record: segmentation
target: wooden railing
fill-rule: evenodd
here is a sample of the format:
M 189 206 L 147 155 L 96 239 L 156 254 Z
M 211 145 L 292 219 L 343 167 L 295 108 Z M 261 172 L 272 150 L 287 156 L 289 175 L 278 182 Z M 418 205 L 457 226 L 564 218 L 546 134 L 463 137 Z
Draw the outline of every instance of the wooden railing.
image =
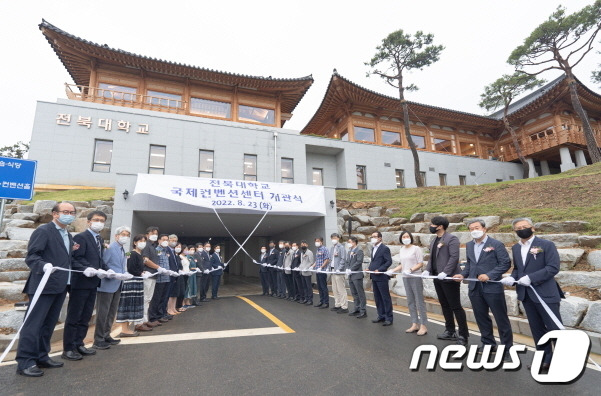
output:
M 184 101 L 154 96 L 128 92 L 123 92 L 109 89 L 92 87 L 88 86 L 71 84 L 66 83 L 65 86 L 68 99 L 108 104 L 129 107 L 159 111 L 182 114 L 187 114 L 188 103 Z

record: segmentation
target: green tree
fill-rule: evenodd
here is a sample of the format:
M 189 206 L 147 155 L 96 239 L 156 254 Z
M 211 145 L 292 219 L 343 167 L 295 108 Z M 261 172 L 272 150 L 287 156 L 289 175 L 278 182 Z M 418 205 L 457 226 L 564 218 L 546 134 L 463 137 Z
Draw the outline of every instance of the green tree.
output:
M 405 85 L 403 72 L 416 69 L 420 70 L 439 60 L 440 54 L 445 46 L 432 44 L 434 38 L 433 34 L 425 34 L 421 31 L 416 32 L 415 35 L 407 34 L 402 30 L 398 30 L 389 34 L 376 49 L 376 53 L 370 61 L 365 64 L 373 69 L 366 75 L 374 74 L 381 77 L 390 85 L 398 89 L 399 97 L 403 113 L 404 129 L 406 138 L 413 155 L 415 180 L 418 187 L 425 186 L 420 173 L 420 166 L 418 152 L 410 133 L 408 104 L 404 95 L 405 90 L 414 92 L 418 88 L 413 84 Z
M 28 152 L 29 148 L 29 143 L 25 143 L 20 141 L 13 145 L 5 146 L 0 148 L 0 156 L 6 157 L 17 158 L 23 158 L 26 153 Z
M 517 70 L 530 75 L 537 75 L 547 70 L 556 69 L 562 70 L 566 74 L 573 108 L 581 120 L 589 154 L 593 163 L 601 162 L 601 151 L 593 133 L 588 116 L 580 101 L 577 91 L 577 85 L 572 71 L 592 49 L 595 38 L 601 27 L 601 0 L 596 0 L 595 2 L 570 15 L 566 15 L 565 8 L 560 6 L 556 10 L 546 21 L 541 24 L 525 39 L 523 44 L 514 49 L 508 59 L 508 63 L 514 65 Z
M 528 178 L 529 172 L 529 165 L 522 153 L 515 129 L 508 120 L 508 110 L 513 100 L 524 92 L 531 90 L 542 85 L 545 81 L 530 75 L 518 72 L 514 72 L 511 76 L 506 74 L 489 85 L 484 88 L 484 93 L 481 94 L 481 99 L 479 106 L 489 111 L 495 110 L 503 105 L 503 121 L 505 129 L 510 135 L 517 154 L 523 166 L 523 179 Z

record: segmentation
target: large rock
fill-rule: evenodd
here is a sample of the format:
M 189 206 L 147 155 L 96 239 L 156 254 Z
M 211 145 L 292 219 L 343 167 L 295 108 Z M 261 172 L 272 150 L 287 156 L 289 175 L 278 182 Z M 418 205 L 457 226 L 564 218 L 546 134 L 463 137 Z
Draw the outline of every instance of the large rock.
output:
M 0 328 L 6 328 L 14 330 L 15 333 L 20 327 L 23 322 L 25 311 L 6 310 L 8 311 L 0 312 Z
M 414 234 L 414 238 L 416 235 L 419 236 L 419 241 L 420 245 L 429 249 L 431 242 L 435 239 L 436 235 L 434 234 L 416 233 L 418 234 Z
M 88 214 L 89 214 L 97 209 L 94 208 L 78 208 L 76 217 L 77 216 L 79 218 L 87 218 Z
M 415 223 L 406 223 L 408 224 L 403 224 L 400 226 L 402 231 L 405 231 L 413 233 L 411 234 L 415 233 L 416 225 Z
M 383 232 L 382 235 L 382 242 L 387 245 L 391 245 L 395 244 L 398 245 L 400 244 L 399 239 L 400 233 L 388 232 Z
M 442 216 L 446 217 L 450 223 L 461 223 L 468 215 L 469 217 L 469 213 L 452 213 L 450 214 L 442 214 Z
M 27 279 L 29 275 L 30 271 L 3 271 L 1 272 L 0 273 L 0 282 L 11 282 L 23 280 L 27 280 Z
M 97 207 L 103 205 L 108 205 L 112 207 L 114 204 L 114 202 L 112 201 L 96 200 L 92 200 L 90 203 L 90 207 Z
M 71 203 L 74 207 L 79 208 L 90 208 L 91 206 L 89 202 L 85 201 L 67 201 L 65 202 Z
M 500 216 L 478 216 L 480 217 L 476 217 L 468 218 L 464 219 L 464 224 L 469 225 L 471 221 L 478 220 L 483 220 L 486 226 L 486 228 L 492 228 L 501 224 L 501 220 Z
M 601 288 L 601 272 L 573 271 L 560 271 L 555 277 L 556 281 L 562 286 L 576 286 L 596 289 Z
M 391 245 L 389 246 L 388 246 L 390 250 L 391 254 L 391 256 L 396 256 L 400 253 L 400 249 L 403 247 L 399 245 Z
M 404 281 L 403 283 L 402 278 L 400 278 L 396 283 L 395 287 L 392 289 L 393 293 L 394 293 L 400 296 L 406 296 L 406 291 L 404 285 Z
M 8 227 L 29 228 L 35 228 L 35 222 L 30 220 L 26 220 L 14 219 L 7 224 L 7 229 Z
M 39 219 L 40 215 L 36 213 L 16 213 L 12 215 L 12 219 L 15 220 L 26 220 L 35 222 Z
M 361 225 L 361 223 L 357 221 L 351 221 L 351 226 L 352 230 L 357 230 Z
M 447 229 L 447 232 L 453 232 L 457 231 L 458 228 L 466 225 L 463 223 L 449 223 L 449 225 Z M 423 227 L 422 230 L 424 230 Z
M 365 215 L 355 215 L 357 216 L 353 216 L 353 220 L 357 221 L 363 225 L 370 225 L 371 223 L 371 219 L 369 216 Z
M 423 222 L 429 222 L 435 217 L 440 216 L 443 214 L 441 213 L 425 213 L 424 215 Z
M 587 311 L 591 302 L 583 298 L 572 296 L 568 296 L 560 301 L 560 312 L 562 321 L 565 326 L 574 327 L 579 325 Z
M 591 302 L 589 306 L 586 314 L 580 325 L 583 329 L 600 333 L 601 331 L 601 301 L 594 301 L 596 302 Z
M 337 216 L 342 218 L 346 221 L 351 216 L 348 210 L 346 209 L 340 209 L 342 210 L 338 211 Z
M 94 209 L 102 212 L 108 215 L 111 214 L 113 214 L 113 207 L 108 205 L 101 205 L 99 206 Z
M 551 241 L 559 248 L 566 247 L 570 247 L 578 244 L 578 234 L 574 233 L 567 233 L 563 234 L 537 234 L 537 237 Z
M 57 201 L 49 200 L 39 200 L 34 203 L 33 212 L 40 215 L 38 221 L 42 223 L 49 223 L 52 219 L 52 209 L 57 203 Z
M 470 232 L 452 232 L 451 234 L 457 237 L 459 240 L 461 244 L 465 244 L 473 239 L 471 236 Z
M 88 227 L 88 223 L 87 218 L 76 218 L 68 227 L 69 232 L 74 232 L 79 233 L 85 231 Z
M 425 223 L 415 223 L 414 227 L 416 233 L 422 233 L 429 232 L 429 223 Z
M 512 245 L 518 242 L 520 240 L 519 239 L 515 233 L 489 233 L 491 234 L 487 234 L 492 238 L 495 239 L 506 245 Z
M 437 295 L 435 289 L 432 279 L 424 279 L 423 282 L 423 293 L 424 297 L 428 297 L 430 298 L 437 299 Z
M 367 210 L 367 215 L 371 217 L 377 217 L 381 216 L 383 208 L 381 207 L 372 207 Z
M 460 286 L 460 298 L 462 307 L 467 308 L 472 308 L 471 302 L 468 295 L 468 285 L 462 282 Z
M 33 209 L 34 205 L 32 204 L 28 205 L 17 205 L 17 213 L 33 213 Z
M 581 258 L 584 254 L 584 249 L 574 248 L 570 249 L 558 249 L 560 260 L 560 270 L 567 270 L 572 269 Z
M 0 250 L 3 251 L 27 249 L 28 242 L 27 241 L 17 240 L 0 240 Z
M 28 242 L 29 238 L 30 240 L 31 234 L 36 230 L 31 228 L 26 228 L 10 227 L 10 226 L 5 229 L 8 239 L 15 240 L 21 240 L 19 241 L 27 240 Z
M 372 233 L 377 231 L 377 228 L 374 226 L 360 226 L 362 227 L 358 227 L 356 231 L 359 233 L 366 234 L 372 234 Z
M 350 236 L 352 236 L 358 239 L 359 242 L 362 242 L 367 241 L 367 237 L 365 235 L 361 234 L 353 234 Z
M 400 217 L 398 218 L 390 218 L 388 222 L 389 225 L 391 226 L 395 226 L 402 225 L 408 222 L 409 221 L 405 218 Z
M 513 316 L 518 316 L 520 313 L 519 309 L 519 305 L 517 297 L 517 293 L 513 290 L 504 290 L 504 293 L 507 307 L 507 311 L 508 315 Z
M 597 248 L 601 248 L 601 235 L 592 236 L 584 235 L 578 237 L 578 244 L 583 247 Z
M 401 227 L 399 226 L 396 226 L 392 227 L 378 227 L 378 230 L 381 232 L 385 232 L 400 231 Z
M 372 217 L 370 221 L 372 225 L 378 227 L 386 225 L 388 225 L 389 218 L 387 217 Z
M 601 250 L 595 250 L 588 253 L 587 260 L 588 264 L 591 266 L 596 270 L 601 270 Z
M 349 208 L 348 210 L 350 214 L 355 215 L 362 215 L 367 216 L 367 209 L 363 208 Z
M 419 222 L 423 222 L 424 220 L 425 213 L 414 213 L 410 218 L 409 222 L 412 223 Z
M 22 292 L 23 288 L 23 284 L 17 284 L 10 282 L 0 282 L 0 299 L 4 299 L 10 301 L 21 301 L 24 296 Z
M 394 215 L 400 211 L 400 209 L 398 208 L 388 208 L 384 211 L 384 215 L 390 217 Z
M 7 271 L 26 271 L 30 269 L 25 262 L 25 259 L 21 258 L 9 258 L 5 259 L 0 259 L 0 272 Z
M 535 223 L 534 226 L 535 229 L 540 232 L 566 233 L 586 231 L 590 225 L 590 223 L 585 221 L 565 221 L 563 222 L 543 222 Z

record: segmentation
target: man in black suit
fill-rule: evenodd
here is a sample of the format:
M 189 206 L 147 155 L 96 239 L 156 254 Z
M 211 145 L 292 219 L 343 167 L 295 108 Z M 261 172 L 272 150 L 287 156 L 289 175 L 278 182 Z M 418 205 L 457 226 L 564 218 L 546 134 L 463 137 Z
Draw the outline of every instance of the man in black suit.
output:
M 474 219 L 467 225 L 473 239 L 466 244 L 466 252 L 467 262 L 462 272 L 452 277 L 460 281 L 465 278 L 477 278 L 480 282 L 470 281 L 468 285 L 468 294 L 481 335 L 482 346 L 491 345 L 494 351 L 497 345 L 493 332 L 493 324 L 490 318 L 489 311 L 493 314 L 497 325 L 501 342 L 504 347 L 504 360 L 510 360 L 508 351 L 513 344 L 512 329 L 507 313 L 507 307 L 502 283 L 488 281 L 499 281 L 511 265 L 511 261 L 503 243 L 490 237 L 486 233 L 485 221 L 478 219 Z
M 207 298 L 207 293 L 209 289 L 211 282 L 211 274 L 207 271 L 211 271 L 210 255 L 211 245 L 208 240 L 203 246 L 203 250 L 197 250 L 196 254 L 197 260 L 197 265 L 199 269 L 203 271 L 201 280 L 200 295 L 201 302 L 207 302 L 211 301 Z
M 59 316 L 66 294 L 67 285 L 70 279 L 70 272 L 58 270 L 50 275 L 47 283 L 35 306 L 29 308 L 31 311 L 20 333 L 16 359 L 18 364 L 17 373 L 25 376 L 36 377 L 42 376 L 43 372 L 40 368 L 49 368 L 62 367 L 64 363 L 55 361 L 49 358 L 50 340 Z M 71 256 L 74 246 L 73 240 L 66 228 L 75 218 L 76 211 L 72 204 L 64 202 L 53 206 L 52 211 L 53 221 L 37 228 L 30 237 L 26 259 L 26 263 L 30 269 L 30 273 L 22 293 L 27 293 L 31 302 L 44 273 L 44 267 L 48 265 L 69 269 L 71 268 Z
M 88 330 L 96 298 L 97 288 L 100 284 L 100 278 L 96 277 L 94 272 L 85 274 L 72 272 L 71 283 L 67 288 L 69 295 L 69 300 L 64 330 L 62 358 L 68 360 L 81 360 L 83 356 L 96 354 L 96 350 L 86 348 L 83 342 Z M 83 271 L 88 268 L 108 270 L 102 258 L 104 250 L 104 241 L 99 234 L 104 227 L 107 215 L 100 211 L 93 211 L 87 215 L 88 223 L 88 229 L 76 235 L 73 239 L 80 247 L 73 252 L 72 270 Z
M 372 249 L 371 256 L 371 261 L 368 270 L 379 273 L 370 275 L 374 297 L 377 309 L 378 317 L 371 322 L 376 323 L 383 322 L 383 326 L 389 326 L 393 324 L 392 302 L 389 290 L 389 281 L 390 277 L 385 273 L 392 264 L 392 260 L 390 250 L 387 246 L 382 243 L 382 234 L 379 232 L 374 232 L 371 236 Z
M 263 265 L 267 263 L 267 259 L 268 255 L 266 246 L 261 246 L 261 253 L 259 261 L 262 265 L 260 265 L 259 268 L 259 275 L 261 283 L 264 296 L 269 294 L 269 279 L 268 281 L 269 275 L 268 268 Z
M 366 318 L 366 299 L 363 284 L 364 275 L 362 271 L 362 267 L 364 256 L 363 250 L 358 247 L 358 240 L 355 236 L 348 237 L 348 244 L 349 250 L 347 256 L 347 268 L 354 273 L 350 274 L 348 281 L 351 293 L 354 299 L 354 310 L 348 314 L 350 316 L 355 316 L 358 318 Z
M 267 263 L 273 266 L 268 268 L 269 272 L 270 286 L 271 291 L 270 295 L 273 297 L 279 295 L 278 282 L 278 271 L 276 267 L 277 265 L 280 252 L 275 246 L 275 242 L 270 240 L 269 245 L 269 252 L 267 260 Z

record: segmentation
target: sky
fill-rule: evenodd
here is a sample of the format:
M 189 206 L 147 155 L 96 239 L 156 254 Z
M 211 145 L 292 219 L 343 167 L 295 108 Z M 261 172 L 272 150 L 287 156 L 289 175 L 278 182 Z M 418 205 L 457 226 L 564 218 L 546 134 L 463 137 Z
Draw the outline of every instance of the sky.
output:
M 362 86 L 395 97 L 398 92 L 376 76 L 366 77 L 369 68 L 364 64 L 374 55 L 376 46 L 390 33 L 399 29 L 412 33 L 419 30 L 434 34 L 436 44 L 445 45 L 439 61 L 431 66 L 408 74 L 405 79 L 407 84 L 417 84 L 419 91 L 406 93 L 407 100 L 479 114 L 487 114 L 478 105 L 483 88 L 504 74 L 514 70 L 505 62 L 512 50 L 518 45 L 561 4 L 574 13 L 594 0 L 506 0 L 502 1 L 476 0 L 385 1 L 381 0 L 227 1 L 147 1 L 123 0 L 14 1 L 0 0 L 0 113 L 2 120 L 0 131 L 0 147 L 30 139 L 37 101 L 54 101 L 66 97 L 63 83 L 74 83 L 36 25 L 44 19 L 67 32 L 97 43 L 156 58 L 229 72 L 278 78 L 292 78 L 312 75 L 315 82 L 295 110 L 293 117 L 284 127 L 300 131 L 319 107 L 334 68 L 344 77 Z M 574 71 L 581 81 L 596 92 L 601 92 L 601 87 L 590 81 L 591 71 L 599 69 L 601 44 L 597 42 L 596 47 Z M 541 76 L 548 80 L 557 77 L 560 72 L 550 71 Z

